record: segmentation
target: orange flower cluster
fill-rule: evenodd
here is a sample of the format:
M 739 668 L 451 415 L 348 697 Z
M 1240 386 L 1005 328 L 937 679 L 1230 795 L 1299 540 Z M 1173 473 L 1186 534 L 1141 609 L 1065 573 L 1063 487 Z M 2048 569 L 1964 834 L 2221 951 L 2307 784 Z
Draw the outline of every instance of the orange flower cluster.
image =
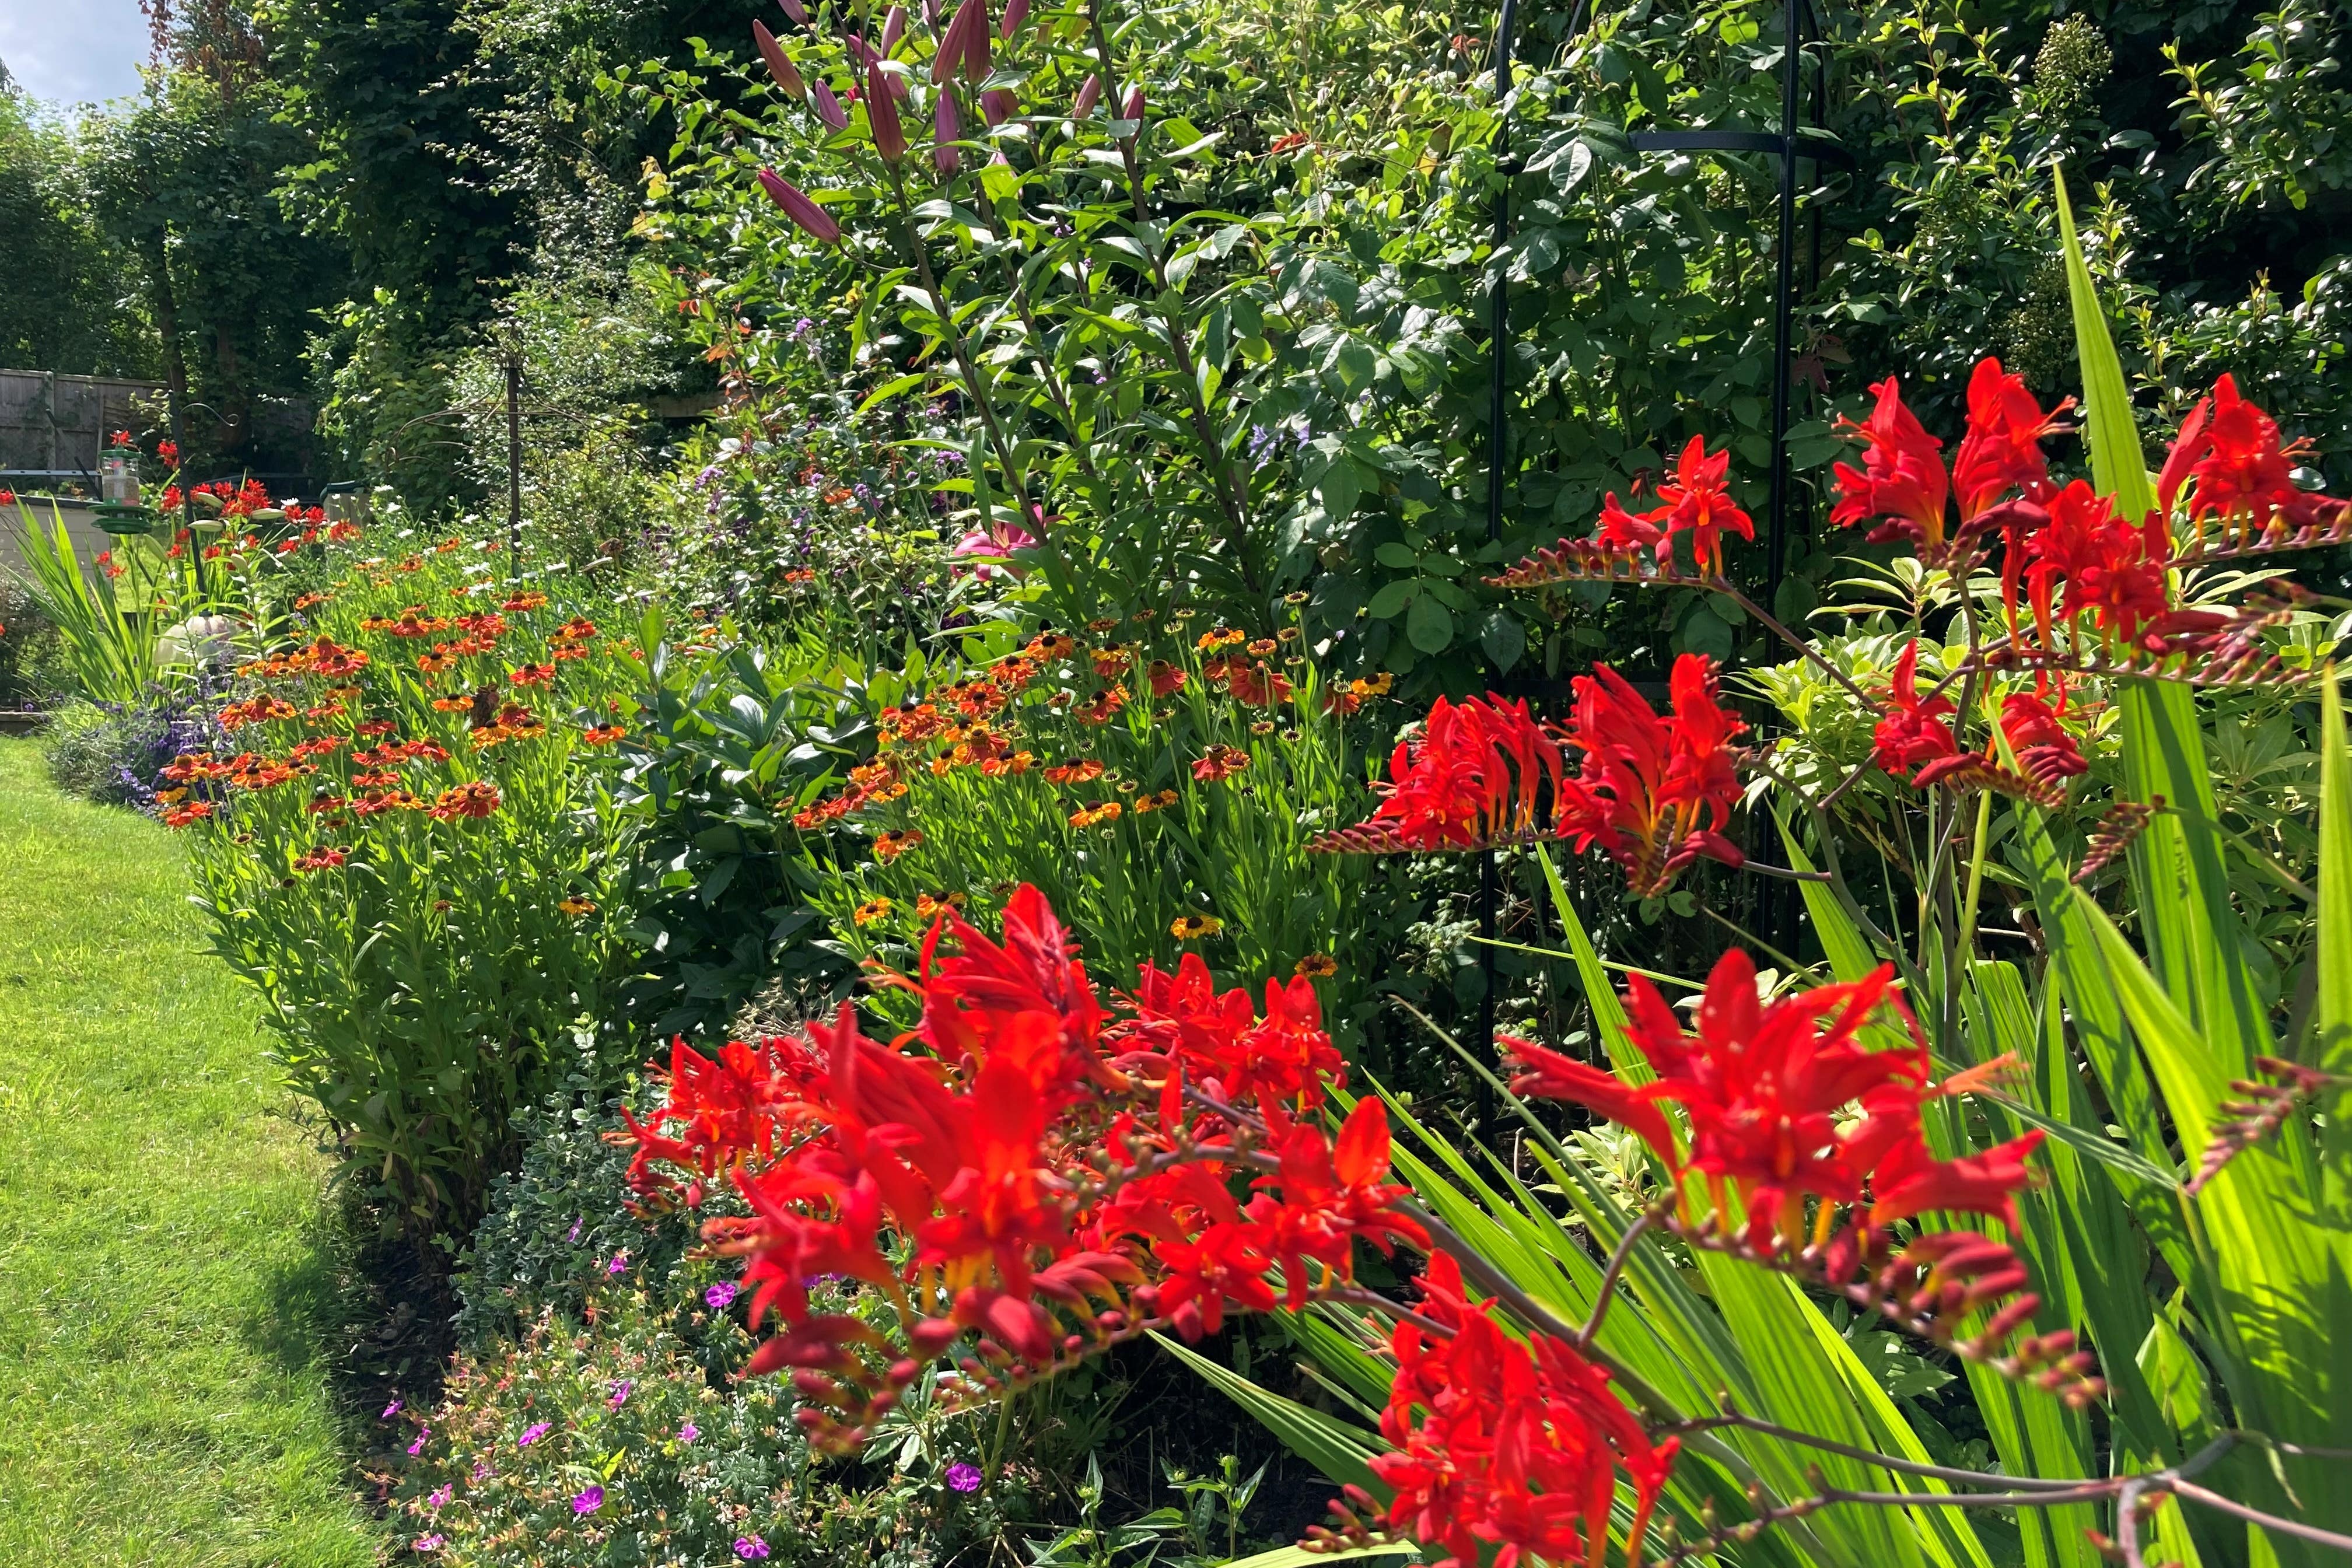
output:
M 215 716 L 223 731 L 232 732 L 247 725 L 293 718 L 298 710 L 283 699 L 263 693 L 245 701 L 226 705 Z
M 593 623 L 584 618 L 575 617 L 566 622 L 550 636 L 551 659 L 556 662 L 583 659 L 589 656 L 597 630 Z
M 336 680 L 355 675 L 370 664 L 370 656 L 362 651 L 339 645 L 321 636 L 310 643 L 287 653 L 271 656 L 243 665 L 241 672 L 268 680 L 309 676 Z
M 429 810 L 430 816 L 442 821 L 461 818 L 478 820 L 486 818 L 497 811 L 502 804 L 501 794 L 496 786 L 487 781 L 478 780 L 444 790 Z
M 362 630 L 414 639 L 431 637 L 449 629 L 453 623 L 451 619 L 429 615 L 422 605 L 413 605 L 402 610 L 397 616 L 371 616 L 362 618 L 359 625 Z
M 547 733 L 547 723 L 530 709 L 520 704 L 509 703 L 498 710 L 490 723 L 473 728 L 469 732 L 470 742 L 476 750 L 485 750 L 508 741 L 535 739 Z

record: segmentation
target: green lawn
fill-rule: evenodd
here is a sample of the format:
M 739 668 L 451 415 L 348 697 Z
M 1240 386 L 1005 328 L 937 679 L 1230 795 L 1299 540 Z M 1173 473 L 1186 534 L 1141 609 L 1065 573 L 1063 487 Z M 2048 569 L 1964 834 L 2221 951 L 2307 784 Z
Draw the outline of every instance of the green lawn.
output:
M 387 1539 L 352 1495 L 319 1346 L 334 1292 L 318 1225 L 325 1163 L 282 1111 L 247 995 L 205 955 L 177 852 L 167 831 L 128 812 L 81 805 L 55 792 L 30 742 L 0 742 L 0 1564 L 362 1564 L 378 1562 Z

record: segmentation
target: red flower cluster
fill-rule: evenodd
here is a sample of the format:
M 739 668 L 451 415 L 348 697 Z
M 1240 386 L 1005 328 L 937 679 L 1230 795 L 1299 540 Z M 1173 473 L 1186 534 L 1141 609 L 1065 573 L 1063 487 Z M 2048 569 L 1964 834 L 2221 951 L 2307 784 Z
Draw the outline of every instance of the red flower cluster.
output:
M 2199 544 L 2209 519 L 2220 522 L 2225 542 L 2239 543 L 2339 527 L 2352 503 L 2301 490 L 2291 479 L 2294 461 L 2310 449 L 2307 438 L 2284 444 L 2276 420 L 2239 395 L 2233 377 L 2225 374 L 2217 380 L 2211 395 L 2196 405 L 2183 423 L 2158 479 L 2159 510 L 2168 518 L 2186 488 L 2188 515 Z
M 1703 436 L 1693 436 L 1678 458 L 1674 479 L 1657 488 L 1659 506 L 1639 514 L 1627 513 L 1612 491 L 1605 499 L 1595 542 L 1607 552 L 1629 553 L 1644 547 L 1651 549 L 1662 573 L 1673 566 L 1674 539 L 1686 532 L 1691 536 L 1694 564 L 1700 573 L 1718 577 L 1723 574 L 1721 535 L 1727 531 L 1752 542 L 1754 526 L 1748 514 L 1731 500 L 1727 485 L 1728 449 L 1708 457 Z
M 1671 677 L 1672 712 L 1663 721 L 1624 679 L 1604 666 L 1573 682 L 1576 708 L 1564 731 L 1538 724 L 1524 703 L 1491 695 L 1455 705 L 1439 698 L 1417 738 L 1398 744 L 1375 816 L 1360 825 L 1319 836 L 1308 847 L 1325 853 L 1479 848 L 1542 837 L 1562 839 L 1580 853 L 1597 845 L 1624 868 L 1637 896 L 1658 897 L 1684 867 L 1702 854 L 1738 867 L 1745 858 L 1721 832 L 1739 793 L 1731 742 L 1746 725 L 1718 702 L 1713 662 L 1700 654 L 1679 658 Z M 1579 774 L 1567 777 L 1561 746 L 1583 752 Z
M 926 1360 L 961 1343 L 965 1395 L 1047 1373 L 1068 1359 L 1151 1327 L 1213 1332 L 1231 1306 L 1257 1310 L 1349 1286 L 1355 1242 L 1427 1244 L 1388 1177 L 1387 1122 L 1378 1100 L 1360 1101 L 1334 1141 L 1315 1114 L 1339 1066 L 1308 983 L 1270 985 L 1263 1019 L 1240 991 L 1216 995 L 1196 958 L 1173 976 L 1146 970 L 1127 1019 L 1107 1013 L 1046 900 L 1024 885 L 1006 907 L 1001 942 L 945 910 L 923 942 L 920 975 L 896 981 L 921 997 L 919 1026 L 889 1046 L 864 1037 L 850 1009 L 802 1041 L 731 1047 L 714 1064 L 676 1047 L 666 1103 L 641 1124 L 633 1179 L 648 1194 L 677 1192 L 656 1163 L 730 1178 L 753 1212 L 705 1226 L 720 1252 L 746 1258 L 753 1322 L 782 1321 L 752 1363 L 761 1373 L 788 1366 L 809 1405 L 801 1417 L 820 1439 L 846 1444 L 894 1401 Z M 897 1337 L 812 1309 L 809 1282 L 826 1273 L 870 1283 L 899 1306 Z M 885 1250 L 891 1235 L 911 1244 L 898 1262 Z M 1254 1177 L 1246 1202 L 1232 1190 L 1236 1174 Z
M 1381 802 L 1366 828 L 1391 834 L 1398 847 L 1414 848 L 1473 848 L 1535 835 L 1540 791 L 1547 779 L 1557 800 L 1565 782 L 1560 743 L 1535 722 L 1524 700 L 1512 702 L 1493 695 L 1453 705 L 1441 696 L 1425 719 L 1419 737 L 1399 742 L 1393 752 Z
M 2045 413 L 2017 374 L 2004 373 L 1998 360 L 1989 357 L 1976 366 L 1968 392 L 1968 431 L 1948 477 L 1940 447 L 1901 400 L 1897 381 L 1891 377 L 1872 388 L 1877 401 L 1870 419 L 1861 424 L 1843 422 L 1867 442 L 1862 470 L 1842 462 L 1833 469 L 1842 493 L 1831 519 L 1842 528 L 1876 521 L 1869 540 L 1909 539 L 1932 562 L 1947 552 L 1948 498 L 1958 497 L 1959 518 L 1948 543 L 1968 544 L 1998 528 L 2014 531 L 2033 526 L 2049 484 L 2042 440 L 2066 428 L 2055 423 L 2072 399 Z
M 1736 948 L 1717 961 L 1697 1012 L 1698 1033 L 1690 1036 L 1647 980 L 1635 975 L 1625 998 L 1634 1040 L 1660 1076 L 1640 1089 L 1581 1063 L 1519 1040 L 1510 1048 L 1526 1067 L 1513 1086 L 1521 1092 L 1580 1102 L 1641 1135 L 1680 1183 L 1693 1172 L 1706 1178 L 1718 1212 L 1735 1194 L 1747 1214 L 1748 1244 L 1760 1252 L 1796 1251 L 1807 1244 L 1806 1198 L 1820 1200 L 1810 1226 L 1812 1245 L 1828 1241 L 1840 1207 L 1868 1201 L 1865 1224 L 1874 1228 L 1932 1209 L 1986 1214 L 2015 1225 L 2013 1194 L 2028 1181 L 2023 1160 L 2042 1140 L 2039 1131 L 1971 1159 L 1939 1163 L 1927 1153 L 1919 1106 L 1933 1095 L 1926 1040 L 1893 987 L 1891 965 L 1864 979 L 1761 1003 L 1751 962 Z M 1864 1025 L 1882 1011 L 1892 1014 L 1912 1037 L 1908 1048 L 1874 1048 L 1860 1038 Z M 1688 1153 L 1680 1149 L 1660 1104 L 1677 1105 L 1688 1118 Z M 1860 1120 L 1842 1123 L 1844 1108 L 1859 1104 Z
M 1964 790 L 1990 789 L 2047 803 L 2055 799 L 2064 779 L 2086 772 L 2088 763 L 2063 721 L 2068 706 L 2064 680 L 2044 676 L 2037 692 L 2011 691 L 2002 699 L 1999 728 L 2019 764 L 2014 772 L 2002 763 L 1998 742 L 1989 737 L 1983 753 L 1962 752 L 1950 722 L 1957 707 L 1940 694 L 1922 698 L 1917 688 L 1918 641 L 1915 637 L 1895 659 L 1885 712 L 1874 730 L 1874 761 L 1885 771 L 1925 790 L 1939 784 Z
M 1932 1212 L 1980 1214 L 2016 1228 L 2015 1194 L 2031 1182 L 2026 1162 L 2043 1139 L 2040 1131 L 1948 1162 L 1934 1158 L 1925 1139 L 1921 1110 L 1927 1100 L 1969 1090 L 1997 1064 L 1933 1085 L 1926 1039 L 1893 989 L 1891 965 L 1858 981 L 1762 1003 L 1747 955 L 1732 949 L 1716 964 L 1696 1013 L 1697 1033 L 1688 1033 L 1646 980 L 1635 977 L 1625 997 L 1633 1039 L 1659 1076 L 1640 1089 L 1583 1063 L 1524 1041 L 1507 1040 L 1518 1064 L 1515 1091 L 1579 1103 L 1637 1133 L 1666 1167 L 1675 1188 L 1675 1228 L 1687 1239 L 1809 1276 L 1915 1330 L 2079 1402 L 2095 1396 L 2098 1386 L 2067 1331 L 2011 1342 L 2037 1307 L 2023 1265 L 2008 1247 L 1976 1231 L 1926 1232 L 1898 1248 L 1888 1226 Z M 1884 1011 L 1909 1035 L 1909 1046 L 1876 1047 L 1863 1040 L 1864 1026 Z M 1963 1321 L 1980 1310 L 1992 1314 L 1971 1337 L 1962 1338 Z M 1700 1218 L 1691 1176 L 1699 1176 L 1711 1210 Z M 1734 1237 L 1734 1198 L 1747 1223 Z
M 1438 1253 L 1424 1278 L 1423 1315 L 1452 1331 L 1452 1338 L 1431 1341 L 1414 1322 L 1401 1322 L 1392 1336 L 1397 1369 L 1380 1427 L 1396 1451 L 1373 1457 L 1370 1468 L 1393 1492 L 1387 1524 L 1447 1553 L 1433 1568 L 1507 1567 L 1531 1562 L 1600 1565 L 1608 1540 L 1618 1470 L 1634 1485 L 1634 1504 L 1626 1535 L 1628 1568 L 1640 1568 L 1642 1538 L 1680 1447 L 1676 1437 L 1655 1443 L 1630 1409 L 1608 1391 L 1609 1377 L 1563 1340 L 1537 1331 L 1519 1338 L 1497 1322 L 1492 1302 L 1468 1297 L 1456 1261 Z
M 1670 678 L 1671 714 L 1663 721 L 1630 685 L 1603 664 L 1572 682 L 1576 701 L 1566 743 L 1584 753 L 1580 773 L 1561 787 L 1553 831 L 1580 853 L 1596 843 L 1625 869 L 1633 893 L 1643 898 L 1661 896 L 1683 867 L 1703 855 L 1737 868 L 1745 857 L 1721 832 L 1739 795 L 1732 742 L 1747 726 L 1717 701 L 1717 679 L 1711 658 L 1687 653 L 1677 659 Z

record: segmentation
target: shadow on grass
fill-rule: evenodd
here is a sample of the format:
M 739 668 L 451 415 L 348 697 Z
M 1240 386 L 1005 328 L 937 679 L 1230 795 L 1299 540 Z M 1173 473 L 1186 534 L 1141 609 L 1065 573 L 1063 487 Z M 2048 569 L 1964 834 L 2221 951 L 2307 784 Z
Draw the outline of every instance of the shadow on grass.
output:
M 380 1512 L 389 1499 L 393 1473 L 412 1428 L 382 1414 L 395 1398 L 407 1409 L 428 1410 L 437 1402 L 456 1337 L 452 1320 L 458 1304 L 443 1260 L 420 1258 L 413 1245 L 384 1234 L 378 1214 L 345 1184 L 333 1182 L 310 1214 L 299 1262 L 279 1268 L 265 1282 L 268 1305 L 240 1326 L 245 1343 L 291 1374 L 320 1375 L 327 1389 L 337 1442 L 355 1482 Z

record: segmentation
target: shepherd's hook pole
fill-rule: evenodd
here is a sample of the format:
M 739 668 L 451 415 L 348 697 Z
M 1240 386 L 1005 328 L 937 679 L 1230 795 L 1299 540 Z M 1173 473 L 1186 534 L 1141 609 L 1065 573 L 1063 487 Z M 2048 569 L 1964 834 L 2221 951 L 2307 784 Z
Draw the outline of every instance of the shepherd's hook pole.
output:
M 509 446 L 509 501 L 508 541 L 509 574 L 520 579 L 520 541 L 522 522 L 520 395 L 522 369 L 519 354 L 509 346 L 506 358 L 506 397 Z
M 1508 233 L 1511 170 L 1507 103 L 1512 86 L 1512 58 L 1517 0 L 1503 0 L 1496 29 L 1495 92 L 1498 121 L 1494 142 L 1497 181 L 1494 207 L 1493 271 L 1490 298 L 1490 420 L 1487 537 L 1491 543 L 1502 538 L 1507 457 L 1508 314 L 1507 266 L 1504 253 Z M 1482 993 L 1479 1006 L 1478 1040 L 1490 1051 L 1496 1035 L 1498 878 L 1495 850 L 1480 852 L 1476 913 L 1479 934 Z M 1498 1110 L 1491 1089 L 1482 1081 L 1478 1090 L 1478 1119 L 1482 1128 L 1493 1128 Z

